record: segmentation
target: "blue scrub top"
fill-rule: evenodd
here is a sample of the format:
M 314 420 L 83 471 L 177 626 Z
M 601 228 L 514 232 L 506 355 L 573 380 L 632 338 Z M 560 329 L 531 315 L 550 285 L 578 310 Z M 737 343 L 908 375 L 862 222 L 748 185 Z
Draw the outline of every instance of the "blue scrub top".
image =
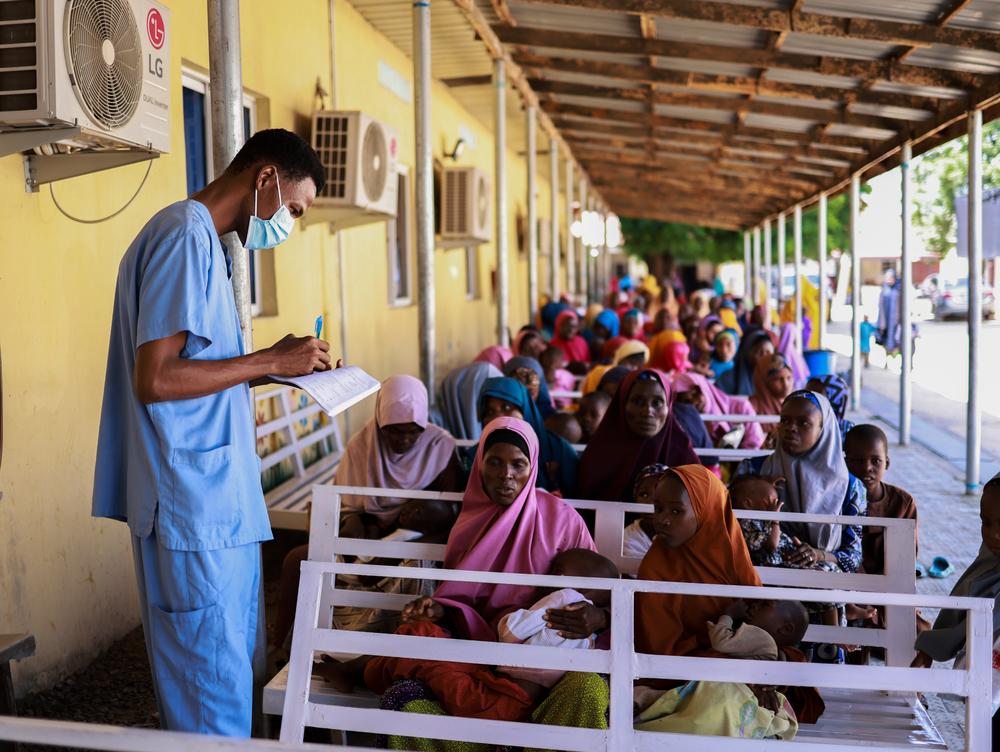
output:
M 232 263 L 225 253 L 206 206 L 187 199 L 164 208 L 149 221 L 129 247 L 120 264 L 116 288 L 95 472 L 92 515 L 127 521 L 134 536 L 147 537 L 156 525 L 157 539 L 167 549 L 189 551 L 219 549 L 272 539 L 261 485 L 249 386 L 245 383 L 206 397 L 143 405 L 132 388 L 136 353 L 142 344 L 187 331 L 187 342 L 180 356 L 191 359 L 220 360 L 243 355 L 243 343 L 230 280 Z

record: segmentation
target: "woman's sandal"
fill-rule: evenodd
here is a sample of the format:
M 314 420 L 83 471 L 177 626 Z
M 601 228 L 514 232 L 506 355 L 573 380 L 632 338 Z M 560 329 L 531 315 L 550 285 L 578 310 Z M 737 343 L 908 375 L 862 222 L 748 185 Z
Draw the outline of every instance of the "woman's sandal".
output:
M 938 556 L 933 559 L 930 567 L 928 573 L 930 577 L 939 579 L 944 578 L 954 573 L 954 567 L 944 556 Z

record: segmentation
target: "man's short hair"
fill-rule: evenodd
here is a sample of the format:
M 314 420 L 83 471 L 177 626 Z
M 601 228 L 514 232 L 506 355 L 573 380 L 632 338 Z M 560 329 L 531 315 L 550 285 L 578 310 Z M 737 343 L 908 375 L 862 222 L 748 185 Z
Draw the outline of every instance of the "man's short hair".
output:
M 285 129 L 276 128 L 263 130 L 253 134 L 240 150 L 226 171 L 237 174 L 258 164 L 275 164 L 281 177 L 291 181 L 299 181 L 309 178 L 314 182 L 318 195 L 325 185 L 325 169 L 317 154 L 308 143 L 297 135 Z

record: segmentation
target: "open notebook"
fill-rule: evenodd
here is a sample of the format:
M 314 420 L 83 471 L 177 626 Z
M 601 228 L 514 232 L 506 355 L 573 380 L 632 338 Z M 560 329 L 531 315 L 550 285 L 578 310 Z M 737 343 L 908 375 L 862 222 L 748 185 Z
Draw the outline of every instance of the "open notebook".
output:
M 317 402 L 324 411 L 331 416 L 337 415 L 380 389 L 381 383 L 357 366 L 346 366 L 341 368 L 297 377 L 269 377 L 276 382 L 291 385 L 304 391 Z

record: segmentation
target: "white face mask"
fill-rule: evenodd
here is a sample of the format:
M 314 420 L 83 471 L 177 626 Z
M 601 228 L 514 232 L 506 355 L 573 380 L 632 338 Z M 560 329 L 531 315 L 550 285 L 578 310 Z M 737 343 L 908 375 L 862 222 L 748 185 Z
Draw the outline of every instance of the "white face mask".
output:
M 279 203 L 279 209 L 268 219 L 263 219 L 257 216 L 257 205 L 258 193 L 255 188 L 254 214 L 250 217 L 245 245 L 246 250 L 256 250 L 271 249 L 288 239 L 294 224 L 294 219 L 281 199 L 280 181 L 275 173 Z

